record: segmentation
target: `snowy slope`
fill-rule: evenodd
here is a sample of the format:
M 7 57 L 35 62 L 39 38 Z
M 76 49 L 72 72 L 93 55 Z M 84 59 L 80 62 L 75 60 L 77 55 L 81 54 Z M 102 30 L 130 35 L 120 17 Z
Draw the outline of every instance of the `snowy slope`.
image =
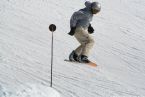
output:
M 12 89 L 9 87 L 5 88 L 1 86 L 0 87 L 0 97 L 61 97 L 60 95 L 55 89 L 48 87 L 38 84 L 37 85 L 35 84 L 27 84 L 27 86 L 21 85 L 18 87 L 14 89 Z
M 23 86 L 27 88 L 32 86 L 27 84 L 40 84 L 48 87 L 50 84 L 50 59 L 51 33 L 48 29 L 49 24 L 53 23 L 56 24 L 57 28 L 56 32 L 54 32 L 54 59 L 53 82 L 53 87 L 62 94 L 62 97 L 112 97 L 116 96 L 123 97 L 141 97 L 145 96 L 145 15 L 144 11 L 145 7 L 145 0 L 100 0 L 102 7 L 102 12 L 95 16 L 94 17 L 92 24 L 95 29 L 95 33 L 93 35 L 96 41 L 95 47 L 93 49 L 90 59 L 95 61 L 99 66 L 96 68 L 94 68 L 84 65 L 73 64 L 64 62 L 63 60 L 68 57 L 69 53 L 79 45 L 77 41 L 72 37 L 67 35 L 69 28 L 69 20 L 73 12 L 79 9 L 84 7 L 84 0 L 72 0 L 74 1 L 66 0 L 1 0 L 0 3 L 0 88 L 0 95 L 6 94 L 9 97 L 15 93 L 10 90 L 14 90 L 20 86 Z M 3 88 L 7 89 L 3 93 Z M 44 93 L 42 88 L 38 94 L 42 91 Z M 31 94 L 30 97 L 34 97 Z

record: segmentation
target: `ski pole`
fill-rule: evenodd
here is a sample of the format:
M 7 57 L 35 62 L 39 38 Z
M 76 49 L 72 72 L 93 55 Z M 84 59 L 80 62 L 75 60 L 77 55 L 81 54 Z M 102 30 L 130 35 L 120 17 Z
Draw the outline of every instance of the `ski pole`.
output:
M 52 23 L 49 27 L 49 29 L 52 33 L 52 37 L 51 46 L 51 82 L 50 87 L 52 87 L 52 83 L 53 71 L 53 33 L 56 29 L 56 26 L 53 24 Z

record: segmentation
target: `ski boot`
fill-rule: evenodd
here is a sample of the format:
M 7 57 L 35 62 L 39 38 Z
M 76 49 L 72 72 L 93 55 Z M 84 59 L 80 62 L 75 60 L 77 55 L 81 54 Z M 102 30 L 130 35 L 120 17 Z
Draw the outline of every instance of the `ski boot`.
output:
M 69 60 L 72 61 L 78 61 L 78 55 L 74 52 L 76 51 L 72 51 L 72 52 L 69 56 Z
M 88 57 L 84 55 L 80 55 L 78 59 L 79 62 L 82 63 L 89 63 L 91 61 L 87 59 L 89 58 Z

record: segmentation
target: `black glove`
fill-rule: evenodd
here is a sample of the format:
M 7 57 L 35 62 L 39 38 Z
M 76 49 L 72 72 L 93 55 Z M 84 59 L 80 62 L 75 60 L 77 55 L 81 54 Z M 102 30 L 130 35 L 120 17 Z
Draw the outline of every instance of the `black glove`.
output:
M 94 33 L 94 30 L 92 26 L 91 27 L 91 23 L 88 28 L 88 31 L 90 34 Z
M 69 33 L 68 34 L 72 36 L 75 34 L 76 27 L 72 27 Z

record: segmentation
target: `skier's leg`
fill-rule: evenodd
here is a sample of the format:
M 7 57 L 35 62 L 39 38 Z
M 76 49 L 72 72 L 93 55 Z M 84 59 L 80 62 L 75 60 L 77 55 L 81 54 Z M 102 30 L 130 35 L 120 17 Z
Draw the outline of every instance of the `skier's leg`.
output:
M 80 27 L 76 29 L 76 32 L 74 36 L 75 36 L 75 37 L 81 45 L 74 51 L 79 55 L 81 54 L 82 55 L 89 56 L 90 52 L 90 51 L 92 48 L 94 44 L 94 40 L 88 32 L 88 31 L 84 29 L 81 27 Z
M 82 30 L 81 26 L 80 28 L 76 28 L 76 32 L 74 33 L 78 33 L 74 35 L 75 37 L 81 45 L 71 52 L 69 56 L 69 60 L 72 61 L 78 61 L 78 57 L 82 52 L 82 48 L 84 48 L 84 44 L 83 46 L 82 44 L 81 40 L 82 41 L 81 39 L 82 35 L 81 37 Z
M 79 42 L 81 45 L 74 51 L 77 52 L 80 56 L 79 55 L 78 59 L 80 62 L 85 62 L 86 63 L 90 62 L 88 59 L 89 53 L 90 55 L 90 50 L 91 50 L 94 44 L 94 39 L 89 35 L 88 31 L 87 31 L 82 28 L 80 28 L 76 30 L 77 32 L 75 35 L 75 37 Z
M 93 38 L 89 35 L 87 38 L 87 40 L 83 49 L 82 50 L 81 56 L 82 55 L 89 56 L 90 52 L 90 51 L 92 48 L 94 44 L 95 43 Z
M 89 42 L 91 42 L 90 44 L 91 46 L 91 43 L 94 43 L 92 42 L 93 40 L 94 39 L 91 40 L 91 38 L 88 33 L 88 31 L 80 27 L 81 28 L 77 28 L 76 31 L 77 31 L 74 36 L 75 36 L 75 37 L 81 45 L 74 51 L 78 54 L 79 54 L 78 61 L 81 62 L 88 63 L 91 61 L 88 60 L 89 50 Z
M 79 56 L 82 52 L 82 48 L 83 49 L 85 45 L 86 39 L 87 38 L 83 37 L 87 35 L 83 35 L 88 33 L 86 32 L 85 31 L 83 28 L 79 27 L 80 28 L 76 28 L 76 33 L 74 35 L 77 40 L 80 44 L 80 46 L 78 46 L 75 50 L 75 51 Z
M 94 44 L 94 42 L 93 38 L 89 37 L 86 38 L 89 40 L 86 41 L 83 48 L 82 47 L 82 52 L 78 58 L 78 61 L 81 62 L 85 63 L 89 63 L 91 61 L 88 59 L 89 53 L 90 55 L 90 51 Z
M 82 51 L 83 45 L 81 45 L 75 49 L 75 52 L 79 55 L 80 55 Z

